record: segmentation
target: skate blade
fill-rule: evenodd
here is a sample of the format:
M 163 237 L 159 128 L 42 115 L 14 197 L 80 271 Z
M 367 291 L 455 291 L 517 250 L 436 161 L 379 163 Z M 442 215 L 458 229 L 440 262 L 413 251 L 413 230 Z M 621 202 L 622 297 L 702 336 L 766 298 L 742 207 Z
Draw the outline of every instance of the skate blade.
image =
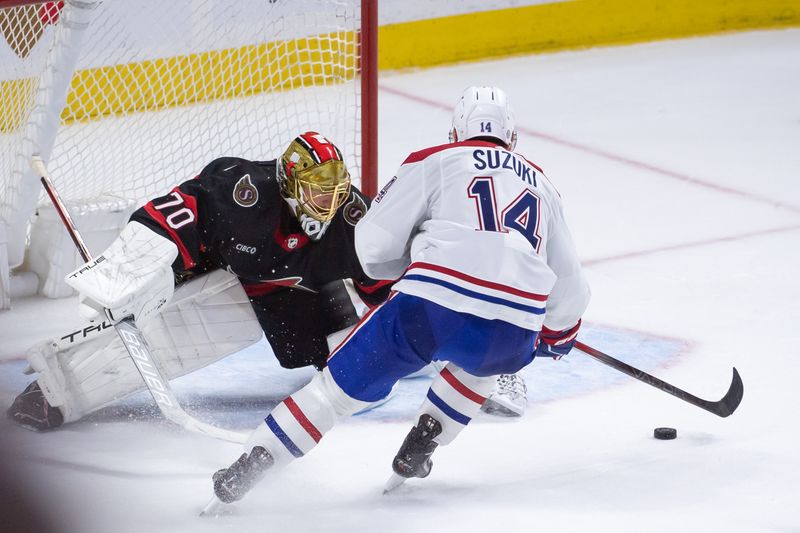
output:
M 401 485 L 405 482 L 407 478 L 401 476 L 395 473 L 394 472 L 386 483 L 384 487 L 383 494 L 388 494 Z
M 233 505 L 224 503 L 215 496 L 212 497 L 212 498 L 199 514 L 200 517 L 215 517 L 229 515 L 233 514 L 234 509 Z

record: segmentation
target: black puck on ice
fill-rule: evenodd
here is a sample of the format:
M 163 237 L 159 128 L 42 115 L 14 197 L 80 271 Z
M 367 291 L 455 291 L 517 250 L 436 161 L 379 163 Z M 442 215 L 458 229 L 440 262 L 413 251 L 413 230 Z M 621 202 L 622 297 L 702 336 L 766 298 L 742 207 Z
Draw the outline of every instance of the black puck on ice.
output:
M 661 440 L 671 440 L 677 438 L 677 432 L 675 428 L 664 427 L 654 428 L 654 438 Z

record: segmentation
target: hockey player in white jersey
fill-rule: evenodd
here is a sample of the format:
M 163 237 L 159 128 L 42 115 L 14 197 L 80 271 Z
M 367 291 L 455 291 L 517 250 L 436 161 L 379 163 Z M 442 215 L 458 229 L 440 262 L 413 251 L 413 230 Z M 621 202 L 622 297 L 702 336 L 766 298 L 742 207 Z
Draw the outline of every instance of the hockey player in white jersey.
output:
M 430 456 L 438 445 L 448 445 L 479 411 L 499 374 L 514 374 L 537 357 L 561 357 L 571 350 L 590 296 L 565 219 L 559 194 L 538 166 L 513 151 L 517 136 L 512 112 L 503 91 L 490 87 L 470 87 L 465 91 L 454 112 L 451 143 L 412 153 L 374 200 L 372 208 L 356 227 L 356 252 L 366 273 L 375 279 L 399 279 L 389 300 L 370 311 L 330 356 L 327 367 L 306 386 L 280 403 L 253 433 L 241 458 L 213 475 L 215 497 L 227 503 L 240 499 L 270 468 L 281 466 L 309 452 L 338 420 L 387 395 L 396 381 L 437 360 L 447 364 L 434 380 L 418 412 L 416 426 L 412 428 L 391 464 L 398 478 L 427 477 L 432 467 Z

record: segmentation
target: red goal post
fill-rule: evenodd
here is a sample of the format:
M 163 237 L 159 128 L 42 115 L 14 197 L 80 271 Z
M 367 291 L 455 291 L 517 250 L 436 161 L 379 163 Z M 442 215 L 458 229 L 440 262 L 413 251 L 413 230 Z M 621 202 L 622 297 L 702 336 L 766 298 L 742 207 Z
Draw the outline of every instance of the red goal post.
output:
M 115 236 L 134 207 L 197 173 L 211 159 L 225 155 L 264 160 L 277 157 L 294 136 L 305 130 L 320 131 L 340 147 L 356 184 L 370 197 L 377 190 L 377 0 L 272 0 L 254 3 L 235 0 L 82 0 L 78 2 L 0 0 L 0 309 L 10 306 L 10 294 L 24 293 L 22 279 L 44 296 L 59 297 L 72 293 L 61 279 L 78 261 L 28 165 L 32 154 L 40 154 L 47 163 L 55 184 L 92 249 L 100 250 Z

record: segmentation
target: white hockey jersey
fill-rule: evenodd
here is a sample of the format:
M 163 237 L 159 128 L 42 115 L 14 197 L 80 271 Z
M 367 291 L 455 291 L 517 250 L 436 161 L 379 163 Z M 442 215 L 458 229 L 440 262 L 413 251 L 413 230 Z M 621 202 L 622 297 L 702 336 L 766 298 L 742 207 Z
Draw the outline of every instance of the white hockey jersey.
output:
M 474 140 L 433 147 L 411 154 L 377 196 L 367 214 L 356 227 L 356 250 L 366 274 L 375 279 L 400 279 L 394 286 L 395 290 L 420 297 L 451 309 L 489 319 L 499 319 L 537 332 L 544 326 L 556 332 L 575 326 L 588 304 L 590 292 L 582 273 L 575 248 L 564 218 L 560 196 L 539 167 L 519 155 L 488 142 Z

